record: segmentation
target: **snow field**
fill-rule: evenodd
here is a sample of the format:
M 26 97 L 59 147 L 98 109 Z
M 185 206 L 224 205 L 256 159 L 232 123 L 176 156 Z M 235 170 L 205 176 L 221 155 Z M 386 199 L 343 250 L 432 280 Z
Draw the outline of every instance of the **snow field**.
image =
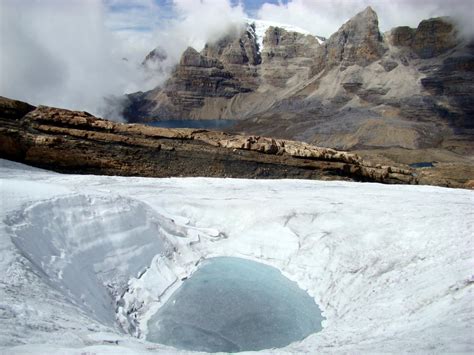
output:
M 102 353 L 161 351 L 169 354 L 170 348 L 145 341 L 147 321 L 202 259 L 218 256 L 242 257 L 274 266 L 314 297 L 325 317 L 322 331 L 283 349 L 264 351 L 270 353 L 320 352 L 324 353 L 393 352 L 473 352 L 472 284 L 474 195 L 472 191 L 425 187 L 315 181 L 212 179 L 199 178 L 163 179 L 60 175 L 1 160 L 0 167 L 0 191 L 2 198 L 0 237 L 0 262 L 3 272 L 0 278 L 0 345 L 9 351 L 30 353 L 46 351 L 53 353 L 92 351 Z

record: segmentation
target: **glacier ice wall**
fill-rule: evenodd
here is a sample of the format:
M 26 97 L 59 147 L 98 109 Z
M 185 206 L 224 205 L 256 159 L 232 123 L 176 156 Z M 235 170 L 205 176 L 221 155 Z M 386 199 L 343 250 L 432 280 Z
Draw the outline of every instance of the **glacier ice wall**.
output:
M 173 247 L 162 233 L 167 221 L 143 203 L 138 201 L 119 197 L 111 198 L 74 195 L 37 203 L 9 217 L 9 224 L 12 231 L 14 244 L 48 282 L 91 317 L 109 326 L 115 327 L 117 307 L 116 298 L 125 292 L 129 279 L 143 273 L 156 256 L 164 256 L 172 252 Z M 168 286 L 166 281 L 164 287 Z
M 322 331 L 270 353 L 368 353 L 372 352 L 471 353 L 474 349 L 472 299 L 474 287 L 473 264 L 474 191 L 418 186 L 387 186 L 375 184 L 313 181 L 269 181 L 226 179 L 158 179 L 65 175 L 36 170 L 0 160 L 0 193 L 2 197 L 0 214 L 0 352 L 116 353 L 179 352 L 163 345 L 144 341 L 148 320 L 203 259 L 221 256 L 241 257 L 274 266 L 316 300 L 325 318 Z M 92 290 L 94 298 L 80 292 L 82 284 L 86 287 L 100 286 L 102 290 Z M 109 310 L 115 311 L 124 332 L 114 326 Z

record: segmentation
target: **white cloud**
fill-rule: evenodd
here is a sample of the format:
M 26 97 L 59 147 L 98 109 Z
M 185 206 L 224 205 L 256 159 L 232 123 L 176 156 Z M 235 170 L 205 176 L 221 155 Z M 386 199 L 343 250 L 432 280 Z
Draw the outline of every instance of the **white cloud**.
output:
M 240 5 L 236 6 L 232 6 L 228 0 L 203 0 L 199 1 L 191 0 L 173 0 L 173 10 L 175 17 L 165 22 L 154 33 L 156 44 L 163 48 L 168 54 L 171 61 L 177 62 L 183 51 L 189 46 L 191 46 L 198 50 L 202 49 L 206 42 L 217 39 L 231 30 L 241 26 L 244 22 L 245 14 L 243 9 Z
M 117 36 L 105 27 L 105 10 L 101 1 L 85 0 L 43 0 L 39 1 L 29 0 L 16 1 L 12 0 L 1 0 L 1 24 L 0 65 L 1 70 L 0 95 L 27 101 L 34 104 L 42 104 L 89 111 L 98 115 L 104 105 L 104 97 L 112 95 L 122 95 L 127 92 L 139 89 L 144 82 L 145 76 L 134 63 L 122 59 L 132 54 L 122 43 Z
M 104 4 L 109 11 L 108 12 L 106 18 L 106 26 L 113 31 L 129 30 L 144 31 L 149 31 L 158 26 L 162 11 L 161 9 L 154 0 L 104 0 Z
M 218 37 L 230 27 L 241 22 L 245 16 L 241 6 L 232 7 L 228 0 L 176 0 L 173 4 L 175 18 L 167 19 L 153 0 L 108 0 L 104 2 L 100 0 L 0 0 L 0 39 L 0 95 L 34 103 L 88 111 L 94 114 L 100 114 L 104 106 L 104 98 L 112 95 L 121 96 L 125 93 L 150 89 L 163 81 L 186 47 L 191 45 L 199 49 L 207 40 Z M 147 53 L 158 45 L 168 52 L 165 74 L 156 73 L 151 77 L 142 70 L 139 65 Z
M 302 27 L 316 34 L 328 37 L 333 33 L 346 21 L 367 6 L 371 6 L 378 14 L 381 31 L 386 31 L 394 27 L 404 25 L 416 27 L 421 20 L 438 16 L 453 16 L 461 25 L 464 33 L 474 33 L 471 17 L 474 12 L 474 2 L 470 0 L 425 0 L 421 1 L 405 0 L 390 1 L 389 0 L 291 0 L 286 4 L 263 4 L 257 14 L 260 19 L 276 21 Z

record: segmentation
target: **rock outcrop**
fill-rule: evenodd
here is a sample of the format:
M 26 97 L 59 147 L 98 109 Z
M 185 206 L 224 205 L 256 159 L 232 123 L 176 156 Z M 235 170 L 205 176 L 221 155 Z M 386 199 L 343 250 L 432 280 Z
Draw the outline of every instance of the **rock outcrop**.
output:
M 207 43 L 202 51 L 202 55 L 220 60 L 225 65 L 230 65 L 234 64 L 241 65 L 256 65 L 260 64 L 261 60 L 258 46 L 251 32 L 253 28 L 252 27 L 240 31 L 240 36 L 231 34 L 227 35 L 213 43 Z
M 258 87 L 259 83 L 256 71 L 256 65 L 260 64 L 261 60 L 255 40 L 250 32 L 251 28 L 241 29 L 238 35 L 230 34 L 214 43 L 207 44 L 200 53 L 189 46 L 182 55 L 179 63 L 173 72 L 171 77 L 166 83 L 163 89 L 158 88 L 147 93 L 137 93 L 128 96 L 130 103 L 124 113 L 130 122 L 145 121 L 151 117 L 161 117 L 165 119 L 172 119 L 195 118 L 197 112 L 205 106 L 207 99 L 215 100 L 218 104 L 212 115 L 219 115 L 220 107 L 219 102 L 223 100 L 224 102 L 240 93 L 245 93 L 253 91 Z M 204 111 L 204 115 L 208 114 Z
M 414 184 L 418 182 L 410 169 L 390 166 L 373 166 L 354 154 L 316 147 L 304 143 L 253 136 L 232 135 L 220 132 L 186 129 L 166 129 L 134 124 L 121 124 L 97 118 L 87 113 L 42 106 L 36 108 L 21 102 L 0 98 L 0 157 L 9 159 L 61 172 L 160 177 L 179 176 L 213 176 L 217 177 L 334 179 Z
M 313 68 L 313 74 L 317 74 L 323 70 L 339 65 L 343 68 L 354 65 L 365 66 L 381 58 L 387 49 L 382 36 L 379 31 L 377 15 L 370 6 L 362 12 L 358 14 L 345 23 L 341 28 L 326 41 L 324 46 L 317 52 L 315 64 Z
M 440 55 L 455 47 L 459 42 L 456 29 L 449 17 L 439 17 L 422 21 L 416 29 L 411 28 L 406 26 L 394 28 L 390 34 L 390 42 L 395 46 L 410 48 L 419 58 L 426 59 L 435 57 Z
M 314 36 L 295 32 L 290 32 L 282 28 L 270 26 L 267 30 L 263 42 L 261 73 L 262 82 L 280 88 L 285 88 L 289 79 L 296 75 L 304 79 L 308 78 L 315 57 L 318 49 L 320 47 L 318 39 Z
M 421 79 L 421 83 L 424 89 L 430 93 L 435 100 L 434 107 L 445 119 L 449 120 L 454 127 L 459 131 L 468 130 L 474 128 L 474 48 L 462 55 L 447 58 L 441 63 L 432 67 L 427 70 L 427 76 Z

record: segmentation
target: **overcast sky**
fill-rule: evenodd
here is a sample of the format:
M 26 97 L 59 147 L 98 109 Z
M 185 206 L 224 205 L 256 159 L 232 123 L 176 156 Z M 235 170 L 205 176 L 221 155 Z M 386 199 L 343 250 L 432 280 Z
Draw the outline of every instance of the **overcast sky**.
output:
M 315 34 L 327 37 L 338 29 L 348 19 L 369 5 L 378 13 L 381 31 L 385 31 L 395 26 L 404 25 L 415 27 L 423 19 L 435 16 L 448 15 L 455 17 L 461 24 L 464 33 L 473 34 L 474 0 L 235 0 L 0 0 L 0 95 L 23 100 L 33 103 L 87 110 L 95 114 L 101 113 L 104 106 L 104 97 L 120 96 L 128 92 L 150 89 L 166 80 L 166 75 L 148 75 L 138 65 L 149 51 L 160 45 L 168 54 L 167 65 L 169 69 L 176 63 L 183 50 L 190 45 L 199 50 L 206 41 L 217 38 L 229 28 L 239 24 L 248 17 L 290 24 L 306 29 Z

